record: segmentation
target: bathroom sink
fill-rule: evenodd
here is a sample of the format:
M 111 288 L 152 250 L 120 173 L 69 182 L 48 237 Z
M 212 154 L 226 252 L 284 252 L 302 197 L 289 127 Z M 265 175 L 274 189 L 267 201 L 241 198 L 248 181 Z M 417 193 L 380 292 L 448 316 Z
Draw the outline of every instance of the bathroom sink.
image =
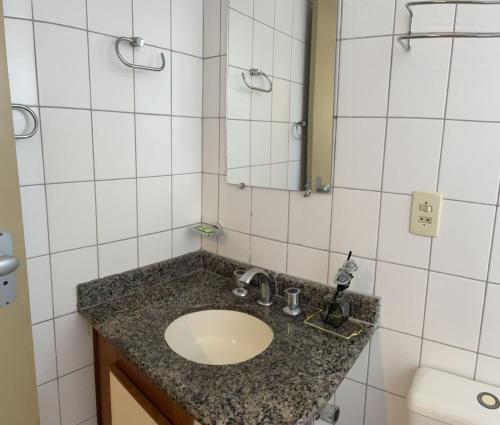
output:
M 165 332 L 165 339 L 170 348 L 179 355 L 193 362 L 210 365 L 225 365 L 241 363 L 255 357 L 266 349 L 271 343 L 273 339 L 273 331 L 268 325 L 256 317 L 240 312 L 228 310 L 205 310 L 184 315 L 173 321 L 167 328 Z

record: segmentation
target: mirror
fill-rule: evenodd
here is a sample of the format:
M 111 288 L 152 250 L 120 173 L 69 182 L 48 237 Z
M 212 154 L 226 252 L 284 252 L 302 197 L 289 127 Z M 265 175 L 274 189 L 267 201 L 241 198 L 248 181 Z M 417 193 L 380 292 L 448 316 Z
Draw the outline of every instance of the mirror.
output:
M 314 192 L 329 192 L 331 187 L 332 169 L 335 62 L 336 54 L 337 0 L 230 0 L 228 12 L 226 109 L 227 165 L 227 183 L 292 190 L 310 190 Z

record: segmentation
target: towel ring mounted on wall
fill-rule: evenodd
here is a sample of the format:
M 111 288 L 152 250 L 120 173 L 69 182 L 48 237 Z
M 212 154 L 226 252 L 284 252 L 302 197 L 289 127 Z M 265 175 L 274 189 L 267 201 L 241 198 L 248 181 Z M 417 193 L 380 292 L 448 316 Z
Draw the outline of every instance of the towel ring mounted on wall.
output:
M 142 47 L 145 45 L 145 41 L 140 37 L 135 37 L 131 38 L 125 37 L 118 37 L 115 43 L 115 50 L 118 57 L 121 62 L 129 68 L 145 70 L 152 71 L 164 71 L 166 63 L 164 53 L 160 53 L 162 64 L 158 67 L 153 67 L 149 66 L 132 64 L 125 59 L 122 55 L 119 48 L 121 42 L 126 41 L 134 48 L 138 47 Z
M 249 70 L 250 76 L 261 76 L 265 78 L 268 82 L 269 84 L 269 88 L 267 89 L 256 87 L 251 84 L 247 80 L 244 72 L 241 73 L 242 77 L 243 80 L 246 86 L 252 90 L 268 93 L 272 92 L 273 86 L 273 84 L 270 78 L 266 73 L 259 69 L 258 69 L 253 68 Z
M 20 104 L 12 104 L 12 110 L 16 109 L 26 113 L 32 118 L 33 122 L 33 126 L 32 130 L 27 133 L 18 135 L 14 135 L 15 139 L 19 140 L 22 139 L 27 139 L 32 137 L 37 133 L 39 125 L 38 122 L 38 118 L 37 116 L 32 109 L 24 105 Z

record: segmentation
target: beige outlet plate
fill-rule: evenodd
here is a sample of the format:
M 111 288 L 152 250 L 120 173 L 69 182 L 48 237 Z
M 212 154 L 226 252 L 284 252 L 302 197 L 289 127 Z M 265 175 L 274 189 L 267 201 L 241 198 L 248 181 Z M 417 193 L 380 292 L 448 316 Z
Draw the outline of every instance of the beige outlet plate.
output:
M 413 192 L 411 211 L 410 228 L 410 232 L 418 235 L 434 237 L 438 236 L 440 223 L 442 199 L 442 194 L 433 192 Z

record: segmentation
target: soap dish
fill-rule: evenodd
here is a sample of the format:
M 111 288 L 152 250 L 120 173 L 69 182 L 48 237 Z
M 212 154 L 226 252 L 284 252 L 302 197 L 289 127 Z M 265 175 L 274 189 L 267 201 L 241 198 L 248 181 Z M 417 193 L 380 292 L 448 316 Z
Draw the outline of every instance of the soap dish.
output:
M 314 328 L 322 331 L 334 336 L 336 336 L 346 340 L 349 340 L 356 336 L 360 335 L 366 328 L 372 325 L 362 321 L 355 319 L 351 317 L 344 323 L 340 326 L 336 328 L 323 322 L 321 319 L 320 314 L 322 310 L 319 310 L 314 313 L 308 316 L 304 321 L 305 324 Z
M 223 234 L 223 230 L 221 226 L 219 225 L 215 225 L 204 223 L 202 223 L 191 227 L 192 230 L 203 236 L 213 237 L 214 236 L 218 236 L 222 234 Z

